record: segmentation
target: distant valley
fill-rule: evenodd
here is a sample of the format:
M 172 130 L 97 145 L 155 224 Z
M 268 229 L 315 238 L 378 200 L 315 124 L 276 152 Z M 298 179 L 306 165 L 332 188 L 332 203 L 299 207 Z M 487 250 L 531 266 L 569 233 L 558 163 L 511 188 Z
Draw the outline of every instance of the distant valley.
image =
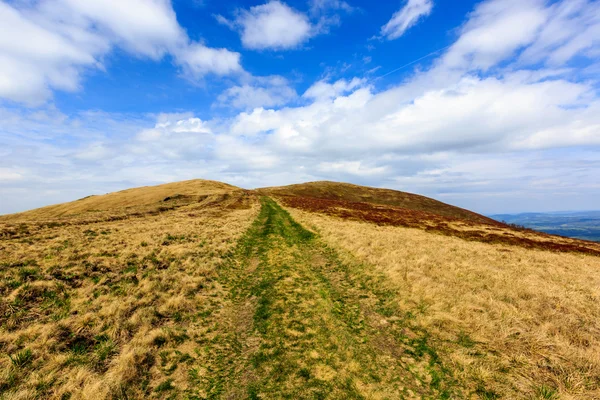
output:
M 551 234 L 587 240 L 600 241 L 600 211 L 579 211 L 577 212 L 528 213 L 514 214 L 503 214 L 491 215 L 491 218 L 501 222 L 519 225 L 539 231 Z

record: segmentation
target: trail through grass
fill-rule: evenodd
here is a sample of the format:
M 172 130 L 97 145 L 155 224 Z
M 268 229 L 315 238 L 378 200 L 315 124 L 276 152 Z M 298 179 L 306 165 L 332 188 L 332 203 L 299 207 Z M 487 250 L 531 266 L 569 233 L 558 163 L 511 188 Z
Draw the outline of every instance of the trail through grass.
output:
M 449 371 L 443 366 L 432 342 L 425 333 L 411 327 L 411 315 L 401 314 L 396 305 L 396 291 L 387 289 L 382 277 L 359 265 L 344 265 L 335 252 L 315 235 L 294 221 L 286 211 L 270 198 L 263 197 L 261 213 L 220 271 L 219 280 L 228 294 L 220 308 L 206 318 L 212 328 L 207 332 L 200 355 L 205 362 L 195 365 L 190 372 L 190 378 L 198 384 L 193 396 L 199 398 L 299 399 L 428 398 L 456 398 L 455 385 Z

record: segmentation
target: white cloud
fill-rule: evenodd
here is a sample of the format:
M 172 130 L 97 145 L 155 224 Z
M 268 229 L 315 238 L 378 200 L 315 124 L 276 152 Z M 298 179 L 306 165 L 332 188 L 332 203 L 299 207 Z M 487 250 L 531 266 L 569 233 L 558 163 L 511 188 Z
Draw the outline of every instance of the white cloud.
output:
M 106 158 L 110 155 L 111 151 L 104 144 L 100 143 L 94 143 L 79 151 L 75 154 L 75 158 L 85 161 L 99 161 Z
M 478 5 L 468 21 L 462 28 L 460 37 L 452 46 L 446 54 L 443 60 L 447 67 L 480 69 L 485 70 L 512 56 L 519 50 L 533 42 L 539 30 L 545 22 L 549 11 L 544 7 L 542 1 L 532 0 L 521 1 L 517 0 L 496 1 L 484 2 Z
M 257 50 L 272 49 L 280 50 L 296 48 L 318 32 L 311 24 L 308 17 L 304 14 L 279 1 L 274 0 L 262 5 L 252 7 L 248 10 L 239 10 L 234 20 L 230 21 L 221 16 L 216 17 L 218 21 L 234 29 L 239 29 L 244 47 Z
M 360 161 L 340 161 L 338 162 L 322 162 L 317 165 L 317 170 L 321 172 L 329 175 L 333 174 L 338 175 L 354 177 L 367 177 L 379 175 L 384 175 L 387 170 L 387 167 L 370 167 L 365 165 Z
M 88 20 L 89 24 L 96 24 L 101 32 L 108 34 L 123 47 L 132 52 L 157 59 L 176 47 L 185 45 L 187 39 L 183 30 L 179 25 L 170 1 L 166 0 L 129 0 L 125 1 L 119 0 L 60 0 L 47 2 L 47 7 L 55 7 L 59 5 L 64 5 L 66 9 Z
M 551 148 L 559 146 L 600 145 L 600 133 L 597 128 L 600 103 L 596 101 L 589 103 L 588 95 L 594 87 L 558 79 L 531 82 L 527 79 L 509 76 L 505 80 L 467 76 L 455 84 L 444 88 L 428 90 L 407 102 L 403 101 L 404 93 L 397 88 L 375 94 L 368 87 L 354 90 L 348 94 L 318 91 L 317 101 L 304 107 L 288 108 L 275 111 L 260 109 L 240 114 L 233 123 L 231 130 L 238 134 L 255 135 L 268 131 L 268 142 L 282 151 L 303 154 L 316 150 L 325 154 L 338 152 L 359 157 L 380 152 L 393 152 L 397 154 L 409 154 L 460 150 L 466 152 L 488 152 Z M 573 120 L 582 125 L 576 130 Z
M 61 187 L 60 194 L 45 201 L 62 201 L 101 191 L 197 177 L 222 180 L 248 187 L 321 179 L 337 179 L 422 193 L 480 211 L 520 211 L 544 204 L 550 208 L 593 208 L 600 193 L 597 176 L 600 170 L 600 100 L 597 95 L 598 77 L 593 71 L 582 80 L 575 65 L 554 65 L 554 53 L 565 46 L 575 49 L 574 59 L 598 52 L 598 43 L 573 47 L 567 44 L 589 30 L 593 22 L 578 22 L 597 7 L 585 1 L 549 4 L 533 1 L 492 0 L 480 4 L 459 31 L 457 41 L 426 70 L 418 70 L 404 81 L 380 91 L 367 78 L 316 81 L 294 106 L 285 106 L 285 90 L 290 84 L 281 77 L 242 77 L 243 83 L 222 94 L 222 102 L 244 109 L 232 118 L 199 119 L 192 114 L 164 114 L 153 119 L 88 113 L 69 118 L 50 108 L 36 113 L 0 109 L 0 157 L 4 175 L 15 179 L 0 179 L 3 211 L 36 205 L 33 194 Z M 552 20 L 573 30 L 562 36 L 544 33 Z M 563 11 L 567 3 L 579 11 Z M 62 147 L 47 139 L 61 140 Z M 490 39 L 498 34 L 497 45 Z M 529 22 L 529 27 L 513 26 Z
M 538 33 L 534 44 L 525 50 L 520 57 L 521 62 L 529 64 L 544 61 L 552 65 L 561 65 L 567 62 L 577 54 L 597 57 L 597 55 L 587 54 L 586 50 L 592 51 L 597 48 L 600 41 L 600 3 L 585 1 L 566 1 L 555 3 L 547 9 L 547 18 Z
M 198 148 L 198 144 L 203 144 L 213 139 L 212 131 L 205 121 L 198 118 L 192 117 L 181 119 L 176 119 L 178 115 L 166 115 L 164 114 L 159 116 L 157 121 L 154 127 L 150 129 L 145 129 L 137 134 L 137 140 L 151 145 L 154 148 L 158 148 L 170 155 L 174 155 L 178 151 L 188 152 L 193 148 Z M 137 147 L 138 151 L 142 147 Z
M 177 51 L 176 62 L 181 65 L 188 76 L 199 78 L 209 73 L 213 73 L 219 75 L 227 75 L 244 72 L 240 62 L 240 54 L 223 48 L 210 48 L 198 43 L 193 43 L 182 49 Z
M 386 37 L 389 40 L 397 39 L 403 35 L 410 28 L 417 24 L 422 18 L 427 16 L 431 13 L 433 6 L 432 0 L 407 0 L 406 5 L 394 14 L 390 20 L 381 28 L 381 35 Z
M 96 56 L 108 48 L 108 44 L 100 38 L 91 37 L 91 40 L 77 42 L 60 34 L 60 29 L 47 29 L 30 20 L 21 12 L 4 3 L 0 3 L 0 24 L 3 28 L 3 33 L 0 37 L 0 97 L 31 104 L 38 104 L 50 95 L 51 89 L 74 90 L 78 88 L 79 74 L 79 68 L 93 66 L 97 63 Z M 72 34 L 82 33 L 74 28 Z
M 570 1 L 566 0 L 549 5 L 541 0 L 512 0 L 498 1 L 485 1 L 477 6 L 466 24 L 462 27 L 460 36 L 443 58 L 443 62 L 447 68 L 464 68 L 485 70 L 517 55 L 520 66 L 537 64 L 541 62 L 554 67 L 563 66 L 576 56 L 596 58 L 593 53 L 600 46 L 600 3 L 584 0 Z
M 75 91 L 79 89 L 82 75 L 87 69 L 103 69 L 103 59 L 117 46 L 134 55 L 158 60 L 168 53 L 174 57 L 175 61 L 189 77 L 196 79 L 210 73 L 221 75 L 239 73 L 243 70 L 240 64 L 240 54 L 223 49 L 214 49 L 190 40 L 177 22 L 174 11 L 169 0 L 133 0 L 129 1 L 111 0 L 44 0 L 36 2 L 18 2 L 10 5 L 0 1 L 0 24 L 3 28 L 3 33 L 0 37 L 0 97 L 30 105 L 40 105 L 51 97 L 54 90 Z
M 231 87 L 224 91 L 217 99 L 217 104 L 223 106 L 229 106 L 239 109 L 252 109 L 262 107 L 278 107 L 286 104 L 298 97 L 296 91 L 290 86 L 288 81 L 284 78 L 279 76 L 271 76 L 269 77 L 253 77 L 250 82 L 245 84 Z
M 324 80 L 320 80 L 307 89 L 303 95 L 305 98 L 318 100 L 321 99 L 330 99 L 349 92 L 365 84 L 367 79 L 361 79 L 356 77 L 349 81 L 341 79 L 333 83 L 329 83 Z
M 0 182 L 5 181 L 3 182 L 10 181 L 19 181 L 23 179 L 23 176 L 21 171 L 15 170 L 11 168 L 0 168 Z
M 347 12 L 352 12 L 356 9 L 345 1 L 339 0 L 310 0 L 309 2 L 310 10 L 312 14 L 320 14 L 328 12 L 333 11 L 339 10 Z

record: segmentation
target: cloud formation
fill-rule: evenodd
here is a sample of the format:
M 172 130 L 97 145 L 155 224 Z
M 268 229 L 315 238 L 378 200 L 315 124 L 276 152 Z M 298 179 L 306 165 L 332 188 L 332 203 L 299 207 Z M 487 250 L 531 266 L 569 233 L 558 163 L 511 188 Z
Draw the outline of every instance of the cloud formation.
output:
M 75 91 L 79 89 L 82 75 L 89 69 L 102 69 L 104 57 L 114 48 L 118 47 L 136 56 L 158 61 L 167 54 L 172 55 L 176 63 L 196 79 L 210 73 L 221 75 L 241 72 L 240 54 L 226 49 L 214 49 L 190 40 L 178 22 L 169 0 L 133 0 L 129 1 L 111 0 L 44 0 L 37 2 L 17 2 L 13 6 L 0 1 L 0 26 L 4 27 L 0 40 L 0 97 L 30 105 L 39 105 L 51 97 L 54 90 Z
M 237 109 L 252 109 L 258 107 L 277 107 L 282 106 L 297 98 L 297 93 L 290 85 L 287 79 L 280 76 L 268 76 L 266 77 L 251 77 L 244 84 L 233 86 L 225 90 L 217 99 L 217 105 L 222 106 L 228 106 Z
M 389 40 L 393 40 L 402 36 L 407 30 L 415 25 L 423 18 L 429 15 L 433 8 L 433 4 L 432 0 L 407 0 L 407 3 L 401 9 L 394 13 L 389 21 L 385 25 L 381 27 L 381 35 L 385 37 Z
M 418 68 L 402 82 L 381 88 L 377 81 L 361 76 L 317 80 L 299 98 L 291 82 L 277 76 L 260 77 L 242 76 L 240 82 L 221 93 L 216 105 L 241 109 L 229 117 L 212 118 L 189 114 L 167 114 L 140 117 L 92 113 L 67 116 L 55 110 L 36 111 L 0 109 L 0 156 L 4 162 L 0 171 L 0 189 L 3 195 L 0 213 L 35 206 L 41 194 L 48 201 L 63 201 L 102 191 L 198 177 L 222 180 L 249 188 L 318 179 L 330 179 L 385 186 L 429 195 L 482 212 L 522 211 L 544 207 L 546 211 L 563 208 L 565 199 L 570 199 L 569 208 L 593 208 L 600 191 L 597 175 L 600 168 L 600 99 L 597 93 L 599 75 L 591 73 L 584 79 L 574 72 L 576 64 L 588 62 L 591 69 L 600 57 L 600 44 L 588 34 L 600 26 L 597 2 L 577 1 L 544 2 L 533 0 L 490 0 L 480 3 L 457 31 L 457 39 L 426 68 Z M 237 74 L 234 61 L 208 70 Z
M 312 16 L 319 17 L 315 23 L 311 21 L 308 15 L 292 8 L 283 2 L 276 0 L 272 0 L 267 3 L 252 7 L 248 10 L 242 9 L 237 10 L 235 17 L 231 20 L 220 15 L 216 17 L 218 22 L 230 28 L 239 32 L 242 43 L 245 48 L 255 50 L 283 50 L 296 49 L 316 35 L 327 32 L 330 26 L 339 24 L 339 19 L 337 15 L 330 16 L 324 15 L 328 12 L 338 10 L 351 11 L 352 9 L 346 2 L 334 0 L 311 0 L 310 9 Z

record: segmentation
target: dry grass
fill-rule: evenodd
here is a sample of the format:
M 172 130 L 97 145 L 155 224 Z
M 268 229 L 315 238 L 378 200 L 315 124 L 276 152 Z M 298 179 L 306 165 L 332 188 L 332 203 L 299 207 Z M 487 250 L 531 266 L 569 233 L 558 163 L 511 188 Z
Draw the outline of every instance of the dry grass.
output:
M 397 300 L 403 310 L 414 318 L 415 323 L 441 342 L 443 357 L 451 363 L 464 385 L 469 386 L 481 398 L 548 398 L 583 399 L 600 398 L 600 257 L 577 254 L 561 254 L 498 244 L 484 244 L 410 228 L 383 226 L 294 210 L 290 210 L 296 220 L 317 230 L 323 238 L 341 251 L 346 261 L 367 263 L 386 275 L 398 293 Z
M 455 386 L 424 332 L 413 330 L 410 322 L 397 313 L 398 309 L 393 303 L 393 292 L 382 288 L 380 284 L 382 277 L 367 270 L 342 263 L 334 250 L 300 225 L 270 199 L 264 199 L 260 215 L 241 241 L 242 245 L 236 253 L 236 262 L 223 270 L 221 277 L 231 292 L 230 301 L 215 317 L 216 339 L 209 343 L 213 356 L 209 359 L 221 361 L 203 375 L 212 383 L 206 398 L 243 399 L 411 399 L 425 398 L 448 399 L 465 392 Z
M 260 191 L 276 194 L 295 219 L 268 197 L 259 204 L 256 194 L 216 182 L 196 180 L 114 193 L 0 218 L 0 399 L 253 398 L 337 398 L 341 399 L 450 398 L 600 399 L 600 245 L 513 228 L 433 200 L 405 193 L 324 182 Z
M 203 354 L 202 339 L 210 335 L 211 328 L 203 320 L 223 302 L 223 290 L 216 279 L 219 266 L 227 259 L 237 240 L 253 221 L 258 211 L 256 198 L 239 190 L 226 192 L 226 185 L 202 187 L 188 184 L 135 190 L 80 201 L 85 205 L 55 206 L 19 215 L 20 219 L 67 217 L 49 224 L 27 223 L 21 226 L 14 215 L 3 226 L 4 232 L 14 232 L 0 240 L 0 391 L 5 399 L 56 398 L 159 398 L 186 393 L 191 394 L 196 385 L 189 374 Z M 145 209 L 163 201 L 165 195 L 182 194 L 198 197 L 197 201 L 155 214 L 131 213 L 127 217 L 110 221 L 86 222 L 85 212 L 97 207 L 110 211 L 129 206 Z M 221 195 L 220 201 L 206 201 L 205 196 Z
M 37 222 L 54 219 L 68 220 L 72 219 L 88 221 L 92 220 L 105 219 L 110 216 L 118 216 L 163 211 L 176 207 L 201 201 L 208 199 L 240 192 L 242 189 L 220 182 L 198 179 L 167 184 L 129 189 L 104 195 L 90 196 L 71 202 L 49 206 L 25 212 L 10 215 L 0 216 L 0 222 L 21 222 L 32 221 Z
M 596 242 L 561 237 L 534 231 L 529 229 L 517 228 L 494 221 L 487 223 L 439 215 L 435 213 L 408 209 L 400 207 L 342 200 L 332 200 L 319 198 L 283 195 L 278 198 L 286 206 L 306 211 L 340 217 L 346 219 L 369 222 L 381 225 L 389 225 L 416 228 L 449 236 L 459 237 L 466 240 L 490 243 L 508 244 L 531 249 L 541 249 L 559 252 L 576 252 L 595 255 L 600 255 L 600 244 Z

